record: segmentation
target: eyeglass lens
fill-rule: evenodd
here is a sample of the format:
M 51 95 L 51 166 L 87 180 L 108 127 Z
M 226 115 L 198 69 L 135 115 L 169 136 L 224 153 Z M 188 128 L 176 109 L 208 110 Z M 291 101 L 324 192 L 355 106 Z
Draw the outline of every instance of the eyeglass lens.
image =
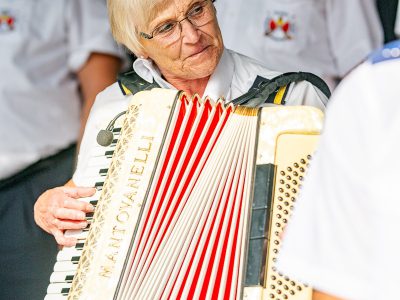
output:
M 180 38 L 182 30 L 182 26 L 181 22 L 188 20 L 193 26 L 198 27 L 204 26 L 208 23 L 213 20 L 214 16 L 213 8 L 211 0 L 207 0 L 202 2 L 196 3 L 187 13 L 185 18 L 179 21 L 170 21 L 159 26 L 153 31 L 153 37 L 163 43 L 170 44 L 176 42 Z

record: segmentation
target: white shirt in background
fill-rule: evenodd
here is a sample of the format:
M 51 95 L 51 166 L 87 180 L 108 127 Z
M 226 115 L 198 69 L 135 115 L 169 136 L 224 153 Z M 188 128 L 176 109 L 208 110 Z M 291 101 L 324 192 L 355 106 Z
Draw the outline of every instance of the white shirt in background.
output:
M 295 71 L 304 71 L 311 72 L 325 79 L 331 87 L 335 86 L 333 78 L 342 77 L 365 58 L 373 50 L 381 46 L 383 42 L 383 32 L 374 0 L 254 0 L 250 1 L 240 0 L 217 0 L 215 4 L 217 11 L 217 16 L 226 47 L 255 58 L 271 69 L 284 72 Z
M 333 94 L 327 110 L 324 131 L 318 148 L 304 183 L 304 187 L 295 207 L 293 218 L 289 223 L 283 239 L 283 246 L 278 263 L 278 268 L 285 274 L 308 284 L 316 289 L 329 294 L 346 299 L 378 300 L 399 299 L 398 286 L 400 275 L 400 196 L 398 191 L 400 163 L 400 86 L 398 80 L 400 73 L 400 42 L 394 42 L 372 57 L 371 62 L 364 63 L 348 76 Z
M 2 20 L 0 28 L 0 173 L 0 180 L 14 174 L 40 159 L 56 153 L 77 140 L 80 123 L 80 101 L 77 78 L 74 74 L 83 66 L 91 52 L 104 53 L 121 56 L 121 50 L 117 48 L 111 36 L 109 28 L 105 1 L 89 0 L 62 0 L 57 1 L 41 0 L 1 0 L 0 5 L 0 15 Z

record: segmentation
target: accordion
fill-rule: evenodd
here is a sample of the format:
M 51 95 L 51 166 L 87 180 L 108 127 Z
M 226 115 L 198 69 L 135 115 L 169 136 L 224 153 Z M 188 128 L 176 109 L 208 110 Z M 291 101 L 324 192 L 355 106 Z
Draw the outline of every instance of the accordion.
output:
M 95 174 L 87 175 L 97 178 L 95 196 L 81 201 L 91 201 L 97 207 L 88 229 L 65 233 L 78 237 L 78 245 L 60 250 L 45 299 L 277 299 L 311 299 L 311 288 L 290 279 L 276 270 L 275 263 L 281 242 L 280 235 L 289 218 L 322 126 L 323 114 L 313 107 L 277 107 L 250 108 L 223 104 L 222 100 L 191 98 L 182 92 L 160 89 L 152 89 L 131 96 L 130 104 L 120 128 L 113 128 L 116 137 L 111 146 L 104 150 L 94 150 L 94 162 L 101 151 L 108 157 L 103 163 L 93 162 Z

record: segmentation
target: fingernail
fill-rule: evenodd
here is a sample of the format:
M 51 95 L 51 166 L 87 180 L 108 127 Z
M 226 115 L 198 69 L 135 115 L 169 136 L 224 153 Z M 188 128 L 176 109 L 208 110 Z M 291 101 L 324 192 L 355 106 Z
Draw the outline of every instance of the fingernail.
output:
M 94 210 L 94 206 L 92 204 L 88 204 L 87 206 L 87 210 L 91 212 L 95 211 Z
M 83 229 L 87 227 L 88 223 L 86 221 L 81 223 L 81 228 Z

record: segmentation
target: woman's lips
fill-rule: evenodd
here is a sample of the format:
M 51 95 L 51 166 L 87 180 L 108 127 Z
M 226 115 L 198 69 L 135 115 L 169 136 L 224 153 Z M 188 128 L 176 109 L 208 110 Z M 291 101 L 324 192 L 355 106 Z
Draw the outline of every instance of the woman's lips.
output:
M 199 55 L 206 51 L 210 46 L 205 46 L 207 47 L 202 48 L 199 50 L 195 51 L 195 52 L 188 56 L 186 57 L 189 58 L 194 58 Z

